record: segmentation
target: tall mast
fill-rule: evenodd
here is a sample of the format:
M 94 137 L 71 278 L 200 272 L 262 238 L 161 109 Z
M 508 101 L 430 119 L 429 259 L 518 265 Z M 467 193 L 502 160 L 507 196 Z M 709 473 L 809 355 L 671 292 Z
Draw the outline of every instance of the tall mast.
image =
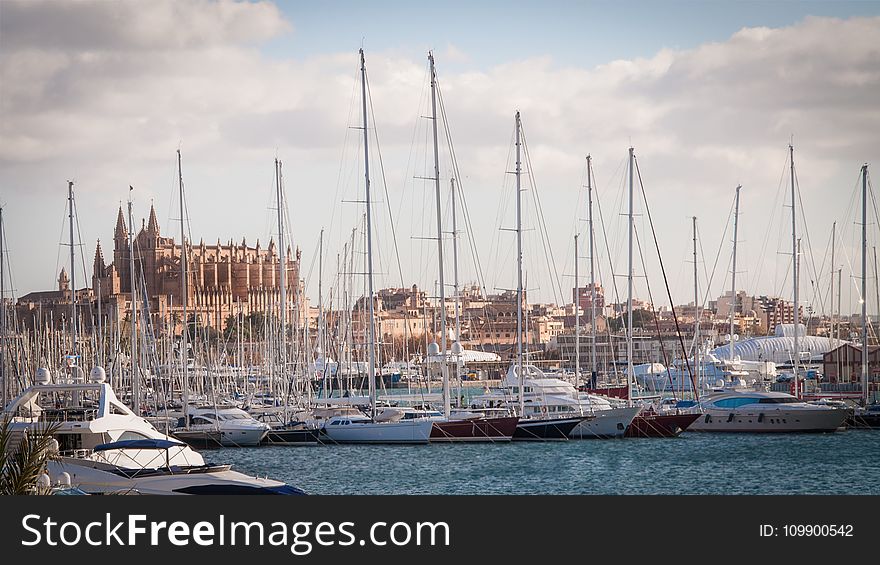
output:
M 140 415 L 139 382 L 139 364 L 138 341 L 137 325 L 138 299 L 136 270 L 135 263 L 134 237 L 133 236 L 134 228 L 132 210 L 131 190 L 130 189 L 128 204 L 129 234 L 129 262 L 131 293 L 131 328 L 130 332 L 131 348 L 131 381 L 132 409 L 136 415 Z
M 327 356 L 324 344 L 324 326 L 323 299 L 322 289 L 323 275 L 323 241 L 324 229 L 322 228 L 320 233 L 319 244 L 319 274 L 318 291 L 319 295 L 318 302 L 318 307 L 319 311 L 317 328 L 318 334 L 318 345 L 322 359 L 322 377 L 326 376 L 326 362 Z M 332 302 L 332 288 L 331 290 L 331 304 Z
M 517 364 L 519 379 L 519 416 L 524 418 L 524 393 L 523 354 L 523 308 L 522 249 L 521 206 L 521 131 L 520 112 L 517 111 L 515 117 L 515 138 L 516 152 L 515 175 L 516 180 L 517 252 Z
M 77 328 L 77 304 L 75 274 L 75 257 L 74 234 L 74 210 L 73 181 L 68 181 L 69 219 L 70 270 L 71 306 L 71 326 L 72 348 L 71 354 L 76 364 L 77 344 L 78 335 Z
M 591 176 L 592 176 L 591 163 L 591 156 L 587 155 L 587 162 L 588 213 L 589 227 L 589 245 L 591 288 L 591 375 L 590 386 L 594 386 L 593 383 L 597 376 L 596 328 L 596 289 L 594 250 L 595 252 L 594 235 Z
M 799 384 L 798 382 L 800 353 L 799 348 L 799 313 L 798 305 L 799 303 L 798 274 L 799 263 L 798 258 L 798 248 L 796 226 L 796 194 L 794 164 L 793 153 L 793 145 L 790 143 L 790 174 L 792 206 L 792 253 L 793 301 L 793 322 L 794 328 L 793 347 L 794 351 L 793 360 L 794 386 L 794 396 L 799 396 Z
M 580 376 L 580 295 L 578 263 L 578 234 L 574 234 L 574 261 L 575 295 L 574 305 L 575 323 L 575 387 L 579 386 Z
M 694 271 L 695 323 L 694 327 L 695 353 L 695 367 L 694 371 L 695 375 L 695 381 L 699 386 L 700 380 L 701 338 L 700 333 L 700 325 L 702 314 L 702 308 L 699 300 L 697 256 L 697 216 L 692 217 L 693 225 L 693 253 Z
M 832 224 L 831 247 L 831 270 L 830 292 L 829 294 L 831 306 L 831 320 L 830 335 L 832 340 L 834 340 L 835 332 L 834 333 L 835 325 L 834 294 L 835 262 L 836 230 L 836 221 Z M 836 343 L 833 344 L 836 348 Z
M 731 363 L 734 359 L 735 314 L 737 301 L 736 294 L 736 256 L 738 235 L 738 221 L 739 205 L 741 185 L 736 187 L 734 220 L 733 241 L 732 264 L 732 269 L 731 273 L 732 277 L 730 312 L 730 333 L 729 356 Z
M 458 235 L 456 217 L 456 195 L 455 178 L 450 178 L 451 192 L 452 218 L 453 252 L 453 271 L 454 279 L 453 283 L 455 318 L 455 331 L 457 347 L 454 352 L 456 356 L 456 378 L 460 379 L 462 374 L 461 351 L 461 335 L 459 293 L 458 266 Z
M 8 379 L 8 374 L 6 370 L 6 314 L 5 291 L 5 259 L 3 209 L 0 205 L 0 379 L 2 379 L 2 402 L 1 406 L 5 408 L 7 401 L 9 392 Z
M 436 204 L 439 281 L 441 350 L 441 368 L 443 381 L 444 415 L 448 420 L 451 410 L 450 389 L 447 359 L 447 344 L 445 290 L 443 255 L 442 228 L 441 195 L 439 165 L 439 154 L 436 107 L 436 74 L 433 53 L 429 52 L 428 57 L 430 62 L 431 84 L 432 123 L 433 137 L 434 169 L 434 176 Z
M 862 335 L 862 361 L 861 366 L 863 390 L 864 396 L 863 400 L 865 405 L 868 405 L 869 395 L 869 374 L 867 304 L 867 189 L 867 164 L 862 165 L 862 264 L 861 295 Z
M 627 298 L 627 332 L 626 336 L 627 344 L 627 367 L 628 371 L 627 378 L 627 393 L 628 404 L 632 407 L 632 399 L 634 371 L 633 356 L 633 310 L 632 306 L 633 294 L 633 230 L 634 226 L 633 211 L 633 179 L 634 151 L 631 146 L 629 149 L 629 188 L 628 199 L 629 203 L 628 208 L 628 261 L 627 284 L 628 291 Z
M 287 342 L 286 335 L 287 301 L 286 264 L 286 251 L 284 235 L 284 202 L 282 184 L 282 162 L 276 157 L 275 161 L 276 173 L 276 199 L 279 236 L 279 283 L 280 287 L 279 304 L 280 336 L 280 361 L 281 369 L 280 373 L 281 379 L 284 384 L 284 419 L 287 420 L 289 388 L 287 381 Z
M 188 304 L 187 257 L 185 231 L 185 215 L 184 190 L 182 176 L 181 151 L 177 149 L 180 210 L 181 267 L 181 295 L 183 319 L 182 341 L 180 354 L 183 378 L 182 388 L 183 392 L 183 410 L 185 427 L 189 428 L 188 409 L 189 386 L 188 371 Z
M 365 197 L 366 205 L 367 277 L 369 312 L 368 370 L 371 402 L 371 417 L 375 419 L 376 411 L 375 352 L 374 303 L 372 246 L 370 181 L 369 168 L 367 97 L 366 88 L 366 76 L 364 52 L 362 48 L 360 50 L 362 98 L 362 122 L 364 149 Z

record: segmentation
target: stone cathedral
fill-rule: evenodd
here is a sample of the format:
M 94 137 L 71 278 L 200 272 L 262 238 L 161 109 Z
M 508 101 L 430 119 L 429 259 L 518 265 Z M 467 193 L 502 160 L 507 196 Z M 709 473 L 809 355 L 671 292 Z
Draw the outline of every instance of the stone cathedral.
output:
M 280 293 L 280 252 L 273 238 L 264 250 L 257 240 L 255 247 L 249 247 L 244 238 L 239 245 L 230 240 L 224 245 L 219 240 L 213 245 L 206 245 L 203 240 L 197 245 L 187 244 L 187 271 L 188 319 L 193 320 L 196 315 L 202 324 L 222 331 L 229 316 L 260 311 L 279 313 Z M 173 238 L 161 236 L 155 210 L 151 205 L 149 218 L 134 238 L 136 283 L 146 294 L 151 317 L 157 324 L 166 324 L 173 317 L 179 332 L 182 311 L 181 248 Z M 131 304 L 131 278 L 128 233 L 123 211 L 120 206 L 115 229 L 112 263 L 106 265 L 100 240 L 97 245 L 93 266 L 92 293 L 107 309 L 122 317 L 126 316 Z M 285 251 L 288 323 L 302 323 L 308 311 L 299 275 L 301 254 L 298 248 L 293 256 L 289 245 Z

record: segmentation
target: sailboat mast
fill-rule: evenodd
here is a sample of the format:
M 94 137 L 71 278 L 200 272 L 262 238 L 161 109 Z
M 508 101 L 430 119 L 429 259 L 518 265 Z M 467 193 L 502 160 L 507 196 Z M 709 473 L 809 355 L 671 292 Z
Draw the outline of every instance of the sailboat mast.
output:
M 287 313 L 286 253 L 284 226 L 284 204 L 282 184 L 282 162 L 276 157 L 275 161 L 276 173 L 276 199 L 279 234 L 279 284 L 280 288 L 279 299 L 280 345 L 280 361 L 281 369 L 280 374 L 284 389 L 284 419 L 287 420 L 289 389 L 287 381 L 287 341 L 286 337 Z
M 736 291 L 736 268 L 738 229 L 738 219 L 740 196 L 741 185 L 738 185 L 736 189 L 734 218 L 733 243 L 731 281 L 730 325 L 729 357 L 731 362 L 734 360 L 735 315 L 737 302 Z
M 322 359 L 322 377 L 326 376 L 326 363 L 327 355 L 324 343 L 324 322 L 323 299 L 322 287 L 323 285 L 323 241 L 324 229 L 322 228 L 320 233 L 319 242 L 319 269 L 318 292 L 318 321 L 317 325 L 318 337 L 318 345 Z M 332 302 L 332 288 L 331 290 L 331 304 Z
M 700 325 L 702 314 L 702 308 L 699 300 L 697 256 L 697 216 L 692 217 L 693 225 L 693 251 L 694 273 L 695 320 L 694 324 L 695 356 L 695 366 L 694 370 L 695 376 L 695 381 L 698 386 L 700 382 L 701 346 Z
M 438 135 L 436 105 L 436 74 L 433 53 L 429 52 L 428 57 L 430 63 L 431 83 L 432 124 L 433 138 L 434 170 L 434 177 L 436 204 L 437 232 L 439 283 L 441 348 L 441 367 L 443 383 L 444 415 L 448 420 L 451 410 L 450 388 L 447 359 L 447 341 L 445 291 L 443 253 L 442 229 L 441 192 L 440 184 Z
M 0 205 L 0 378 L 2 381 L 2 407 L 6 406 L 9 393 L 8 378 L 8 374 L 6 370 L 6 313 L 5 290 L 5 260 L 3 211 L 3 207 Z
M 516 152 L 515 175 L 516 180 L 517 252 L 517 364 L 519 380 L 519 416 L 524 418 L 524 393 L 523 354 L 523 308 L 522 249 L 521 206 L 521 131 L 520 112 L 517 111 L 515 117 L 515 138 Z
M 367 261 L 367 283 L 369 310 L 368 367 L 371 407 L 371 417 L 375 419 L 376 412 L 375 351 L 374 305 L 372 245 L 372 230 L 369 163 L 367 102 L 365 61 L 363 49 L 360 49 L 362 100 L 362 127 L 363 131 L 366 219 Z
M 135 260 L 134 240 L 133 236 L 134 228 L 132 210 L 131 191 L 129 191 L 128 209 L 129 229 L 129 263 L 131 294 L 131 327 L 130 331 L 131 351 L 131 381 L 132 409 L 136 414 L 140 415 L 140 398 L 139 381 L 138 377 L 139 373 L 139 358 L 137 324 L 138 301 L 137 282 Z
M 867 306 L 867 187 L 867 164 L 863 164 L 862 169 L 862 247 L 861 261 L 862 265 L 861 290 L 862 341 L 862 352 L 861 375 L 864 395 L 863 402 L 867 406 L 869 398 L 869 366 Z
M 185 234 L 185 213 L 184 194 L 182 174 L 181 153 L 178 148 L 177 152 L 178 162 L 178 169 L 180 212 L 181 263 L 181 294 L 183 322 L 181 350 L 180 354 L 183 379 L 182 387 L 183 393 L 183 411 L 185 427 L 189 427 L 188 409 L 189 395 L 188 356 L 188 297 L 186 241 Z
M 799 396 L 799 385 L 798 381 L 800 353 L 799 350 L 799 306 L 798 272 L 799 264 L 797 255 L 798 253 L 798 248 L 796 226 L 796 196 L 795 177 L 793 153 L 793 145 L 790 143 L 790 176 L 792 205 L 792 258 L 793 298 L 793 323 L 794 327 L 793 340 L 793 345 L 794 353 L 793 357 L 794 389 L 794 396 Z
M 580 376 L 580 294 L 578 264 L 578 234 L 574 234 L 574 261 L 575 295 L 574 305 L 575 325 L 575 387 L 579 386 Z
M 454 279 L 453 283 L 455 318 L 455 330 L 456 340 L 458 347 L 455 352 L 456 358 L 456 378 L 460 379 L 462 374 L 461 351 L 461 340 L 459 280 L 458 279 L 458 236 L 456 214 L 456 195 L 455 178 L 450 178 L 451 192 L 452 218 L 453 252 L 453 273 Z
M 591 378 L 590 386 L 594 386 L 593 382 L 597 377 L 596 327 L 596 291 L 595 268 L 594 253 L 595 249 L 594 238 L 593 212 L 592 199 L 592 188 L 591 179 L 592 175 L 591 162 L 591 155 L 587 155 L 587 178 L 588 200 L 589 240 L 589 245 L 591 288 Z
M 633 352 L 633 310 L 632 306 L 633 294 L 633 215 L 633 172 L 634 150 L 630 146 L 629 155 L 628 230 L 628 260 L 627 283 L 628 292 L 627 297 L 627 331 L 626 335 L 627 347 L 627 393 L 628 404 L 632 407 L 632 398 L 634 373 Z
M 835 319 L 834 298 L 835 258 L 836 236 L 836 221 L 832 224 L 831 247 L 831 263 L 830 292 L 829 294 L 831 306 L 831 320 L 830 335 L 832 340 L 834 340 L 835 334 Z M 836 343 L 833 342 L 835 347 L 836 347 Z
M 74 210 L 73 181 L 68 181 L 69 219 L 70 270 L 71 306 L 71 326 L 72 348 L 71 355 L 76 363 L 78 333 L 77 328 L 77 304 L 75 274 L 75 257 L 74 234 Z

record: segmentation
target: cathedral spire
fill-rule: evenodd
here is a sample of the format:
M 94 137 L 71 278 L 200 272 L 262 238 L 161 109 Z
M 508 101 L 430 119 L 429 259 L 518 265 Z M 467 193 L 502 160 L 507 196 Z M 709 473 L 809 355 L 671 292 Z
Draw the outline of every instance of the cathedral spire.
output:
M 103 256 L 102 248 L 100 243 L 100 239 L 98 239 L 96 249 L 93 268 L 93 276 L 99 278 L 103 277 L 106 267 Z
M 115 230 L 115 238 L 118 240 L 123 240 L 127 239 L 128 234 L 127 232 L 125 220 L 123 213 L 122 206 L 120 205 L 118 212 L 117 220 Z
M 149 219 L 147 230 L 151 235 L 159 236 L 159 227 L 154 206 L 151 204 Z

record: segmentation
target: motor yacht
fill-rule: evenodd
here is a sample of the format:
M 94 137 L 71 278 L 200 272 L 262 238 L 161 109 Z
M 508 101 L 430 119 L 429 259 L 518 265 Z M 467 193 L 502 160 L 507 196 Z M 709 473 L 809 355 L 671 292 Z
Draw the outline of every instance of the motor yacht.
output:
M 703 414 L 688 427 L 688 431 L 711 432 L 750 432 L 773 433 L 796 432 L 833 432 L 842 427 L 849 413 L 847 409 L 838 406 L 809 403 L 787 393 L 758 391 L 726 390 L 706 396 L 700 403 L 699 407 Z
M 34 382 L 4 408 L 4 417 L 9 419 L 10 439 L 7 449 L 15 449 L 25 434 L 51 427 L 54 431 L 56 457 L 48 462 L 47 472 L 53 482 L 59 482 L 64 473 L 68 474 L 72 485 L 90 494 L 304 494 L 300 489 L 275 480 L 255 478 L 233 470 L 227 465 L 207 465 L 201 455 L 186 445 L 160 432 L 147 421 L 133 412 L 117 398 L 102 368 L 94 367 L 88 382 L 52 382 L 50 371 L 44 368 L 38 369 Z

